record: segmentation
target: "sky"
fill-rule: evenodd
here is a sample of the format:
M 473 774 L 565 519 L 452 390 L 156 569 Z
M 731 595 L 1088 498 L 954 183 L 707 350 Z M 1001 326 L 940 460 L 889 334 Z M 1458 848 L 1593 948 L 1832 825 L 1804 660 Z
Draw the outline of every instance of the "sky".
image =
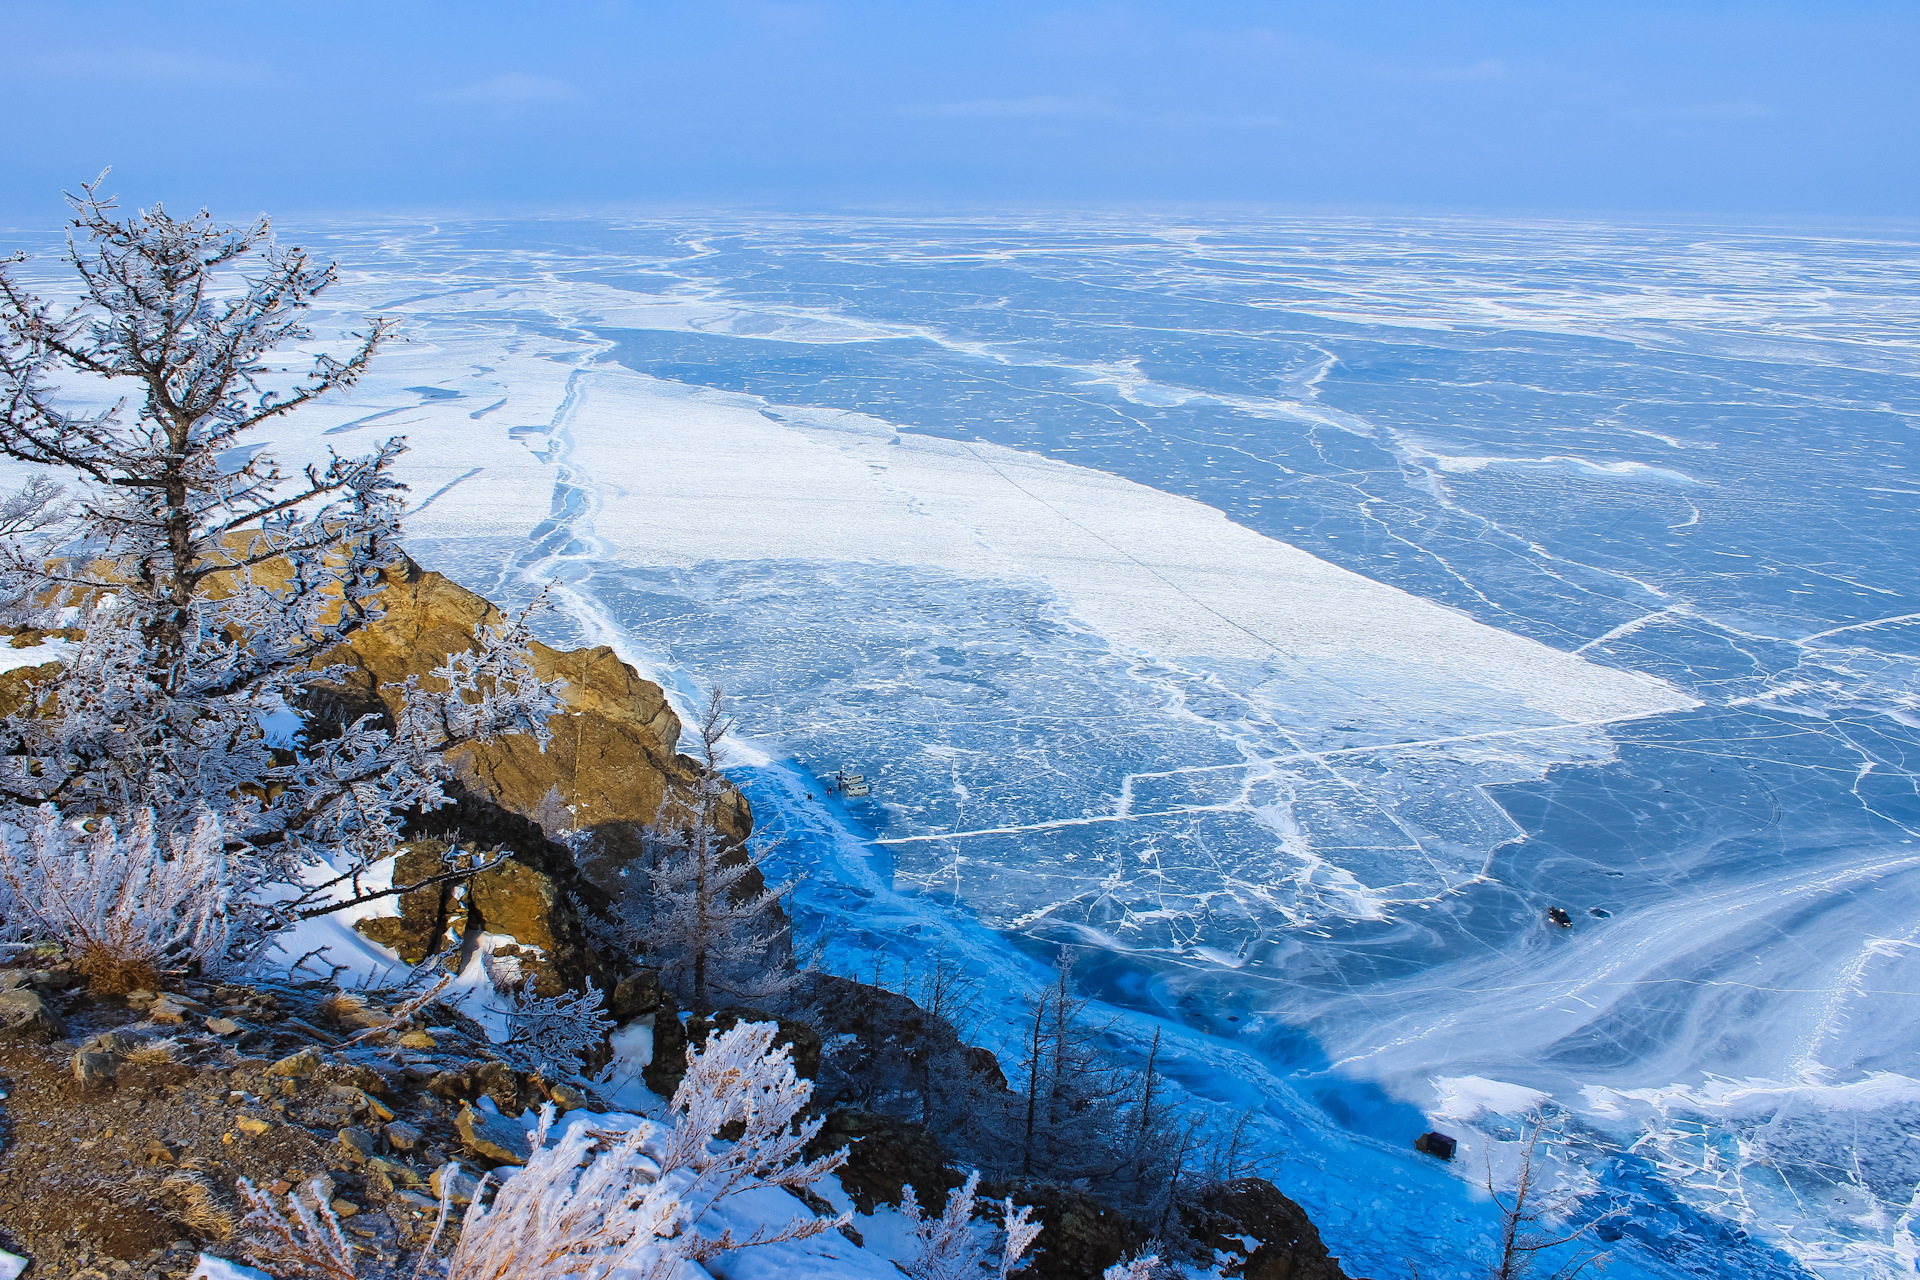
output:
M 1 219 L 15 227 L 57 224 L 61 191 L 112 165 L 112 188 L 131 200 L 212 206 L 217 213 L 586 211 L 648 204 L 786 209 L 1015 208 L 1247 205 L 1318 209 L 1910 218 L 1920 186 L 1920 2 L 1632 0 L 1049 3 L 1045 0 L 579 0 L 567 3 L 147 0 L 0 1 Z

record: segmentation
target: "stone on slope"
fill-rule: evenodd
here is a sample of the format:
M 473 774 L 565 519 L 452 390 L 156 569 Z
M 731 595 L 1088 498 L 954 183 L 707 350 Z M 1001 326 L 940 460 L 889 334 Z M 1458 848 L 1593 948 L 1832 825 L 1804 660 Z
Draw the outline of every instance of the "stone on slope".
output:
M 515 1121 L 467 1107 L 463 1109 L 455 1123 L 455 1127 L 466 1146 L 477 1155 L 501 1164 L 524 1165 L 532 1154 L 530 1136 L 525 1128 Z
M 31 1040 L 45 1043 L 61 1037 L 64 1033 L 63 1025 L 39 993 L 26 986 L 0 992 L 0 1042 Z

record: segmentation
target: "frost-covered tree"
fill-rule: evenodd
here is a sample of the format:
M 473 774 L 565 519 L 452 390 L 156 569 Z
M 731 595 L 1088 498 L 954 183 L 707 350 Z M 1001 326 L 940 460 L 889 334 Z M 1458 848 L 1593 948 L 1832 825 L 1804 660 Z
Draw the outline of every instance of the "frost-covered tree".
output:
M 74 198 L 66 261 L 78 275 L 77 300 L 57 304 L 36 296 L 0 261 L 0 453 L 61 474 L 75 486 L 68 542 L 55 553 L 16 530 L 0 549 L 0 590 L 37 609 L 74 608 L 86 631 L 58 677 L 36 684 L 26 704 L 0 722 L 0 819 L 25 828 L 40 805 L 121 822 L 150 807 L 156 833 L 186 837 L 207 811 L 224 835 L 236 901 L 269 883 L 300 883 L 299 868 L 328 856 L 352 891 L 308 882 L 243 931 L 239 941 L 361 890 L 359 873 L 394 850 L 405 811 L 442 804 L 448 748 L 506 733 L 544 734 L 558 701 L 527 663 L 525 618 L 483 633 L 424 682 L 409 680 L 395 724 L 302 725 L 301 709 L 330 674 L 323 657 L 378 617 L 385 572 L 400 562 L 401 486 L 391 471 L 405 444 L 396 437 L 369 454 L 283 469 L 258 435 L 262 427 L 358 380 L 391 328 L 376 318 L 341 353 L 298 357 L 289 349 L 312 338 L 303 313 L 334 280 L 334 268 L 277 245 L 265 217 L 244 228 L 218 225 L 204 212 L 178 220 L 159 207 L 126 216 L 92 183 Z
M 1063 951 L 1053 982 L 1031 1002 L 1020 1065 L 1024 1075 L 1018 1121 L 1020 1172 L 1025 1176 L 1108 1179 L 1126 1169 L 1132 1145 L 1125 1118 L 1130 1082 L 1108 1062 L 1095 1041 L 1099 1031 L 1086 1022 L 1087 999 L 1077 994 L 1071 983 L 1072 959 Z
M 1041 1224 L 1031 1221 L 1032 1206 L 1015 1206 L 1010 1196 L 1002 1204 L 1002 1229 L 997 1257 L 990 1257 L 971 1227 L 980 1175 L 973 1170 L 962 1187 L 950 1191 L 941 1217 L 932 1219 L 925 1217 L 911 1183 L 903 1187 L 901 1210 L 915 1243 L 916 1255 L 902 1267 L 911 1280 L 979 1280 L 985 1272 L 1000 1280 L 1005 1280 L 1025 1267 L 1024 1256 L 1042 1230 Z
M 685 1275 L 684 1262 L 700 1263 L 726 1252 L 812 1237 L 845 1224 L 847 1217 L 796 1216 L 738 1236 L 729 1228 L 710 1234 L 698 1225 L 713 1208 L 747 1192 L 773 1187 L 802 1191 L 845 1161 L 845 1150 L 809 1162 L 801 1154 L 821 1128 L 822 1119 L 801 1120 L 812 1086 L 795 1075 L 787 1047 L 773 1047 L 775 1024 L 742 1023 L 712 1038 L 704 1052 L 690 1052 L 688 1071 L 672 1102 L 672 1128 L 644 1121 L 621 1134 L 575 1123 L 549 1147 L 554 1109 L 543 1105 L 528 1164 L 502 1185 L 490 1205 L 477 1193 L 465 1216 L 458 1242 L 443 1264 L 447 1280 L 560 1280 L 618 1275 L 623 1280 L 672 1280 Z M 319 1274 L 333 1280 L 354 1280 L 350 1251 L 335 1248 L 339 1229 L 326 1209 L 317 1214 L 290 1196 L 291 1219 L 243 1181 L 241 1189 L 249 1204 L 249 1256 L 277 1277 Z M 433 1241 L 429 1242 L 414 1274 L 431 1274 Z M 443 1197 L 435 1242 L 446 1219 L 449 1202 Z M 723 1143 L 718 1134 L 731 1123 L 739 1133 Z
M 650 855 L 645 893 L 630 890 L 622 905 L 643 947 L 674 983 L 677 996 L 696 1010 L 708 1011 L 724 1001 L 750 1002 L 785 998 L 795 983 L 785 959 L 786 930 L 777 904 L 787 886 L 766 887 L 759 849 L 731 844 L 720 827 L 720 808 L 725 796 L 725 739 L 733 726 L 721 688 L 712 689 L 694 724 L 704 769 L 685 796 L 672 797 L 648 832 Z

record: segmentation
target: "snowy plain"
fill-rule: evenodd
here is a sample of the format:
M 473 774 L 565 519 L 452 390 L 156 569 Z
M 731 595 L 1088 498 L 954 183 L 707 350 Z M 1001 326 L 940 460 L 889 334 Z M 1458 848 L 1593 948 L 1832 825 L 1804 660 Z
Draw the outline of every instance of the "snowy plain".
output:
M 1915 480 L 1917 244 L 1909 231 L 1427 222 L 714 219 L 349 225 L 307 230 L 346 270 L 322 329 L 372 310 L 400 317 L 407 337 L 350 396 L 291 422 L 275 443 L 291 459 L 406 434 L 416 557 L 505 602 L 555 582 L 555 643 L 608 643 L 684 700 L 712 680 L 736 694 L 746 736 L 736 770 L 781 858 L 810 877 L 798 905 L 834 968 L 884 976 L 936 949 L 963 955 L 991 992 L 976 1034 L 995 1044 L 1060 945 L 1076 949 L 1081 981 L 1117 1014 L 1113 1050 L 1135 1054 L 1158 1026 L 1193 1105 L 1256 1113 L 1273 1178 L 1307 1207 L 1356 1275 L 1475 1276 L 1494 1220 L 1471 1185 L 1536 1105 L 1556 1116 L 1564 1177 L 1590 1189 L 1620 1275 L 1913 1276 L 1920 1105 L 1920 894 Z M 1411 1136 L 1436 1122 L 1466 1139 L 1451 1169 L 1410 1150 Z M 844 765 L 874 780 L 870 801 L 827 798 L 818 779 Z

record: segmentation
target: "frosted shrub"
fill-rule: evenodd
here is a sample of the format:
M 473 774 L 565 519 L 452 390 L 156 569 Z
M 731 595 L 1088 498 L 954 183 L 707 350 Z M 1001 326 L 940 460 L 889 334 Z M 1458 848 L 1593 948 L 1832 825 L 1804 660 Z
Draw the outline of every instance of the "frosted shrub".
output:
M 271 1196 L 256 1189 L 248 1179 L 240 1178 L 236 1186 L 250 1211 L 240 1222 L 246 1256 L 284 1280 L 300 1277 L 316 1280 L 358 1280 L 352 1248 L 343 1237 L 337 1216 L 321 1195 L 318 1182 L 309 1182 L 306 1189 L 318 1208 L 312 1207 L 295 1194 L 285 1196 L 291 1219 L 274 1204 Z
M 1003 1203 L 1003 1231 L 998 1259 L 988 1259 L 970 1227 L 980 1175 L 974 1170 L 961 1188 L 950 1192 L 942 1215 L 936 1219 L 925 1218 L 910 1183 L 904 1187 L 901 1208 L 918 1247 L 915 1257 L 903 1268 L 913 1280 L 978 1280 L 984 1270 L 993 1273 L 997 1280 L 1004 1280 L 1025 1267 L 1024 1256 L 1043 1228 L 1030 1220 L 1031 1206 L 1016 1207 L 1009 1196 Z
M 574 1123 L 551 1147 L 547 1143 L 556 1114 L 550 1104 L 542 1107 L 529 1163 L 501 1186 L 489 1206 L 477 1195 L 463 1218 L 459 1241 L 444 1263 L 446 1280 L 596 1280 L 615 1273 L 623 1280 L 676 1280 L 684 1262 L 700 1263 L 731 1250 L 805 1239 L 845 1224 L 847 1218 L 800 1217 L 741 1236 L 704 1234 L 695 1226 L 705 1213 L 733 1197 L 760 1188 L 803 1189 L 844 1162 L 845 1150 L 808 1162 L 801 1155 L 823 1121 L 800 1122 L 812 1085 L 796 1076 L 786 1047 L 773 1048 L 774 1024 L 743 1023 L 713 1037 L 704 1052 L 689 1052 L 689 1070 L 672 1101 L 673 1128 L 646 1123 L 617 1134 Z M 290 1197 L 291 1219 L 243 1181 L 240 1189 L 251 1206 L 249 1256 L 277 1277 L 320 1276 L 330 1280 L 354 1280 L 350 1252 L 340 1242 L 339 1227 L 325 1207 L 316 1212 Z M 744 1131 L 732 1142 L 718 1142 L 720 1129 L 737 1121 Z M 432 1274 L 431 1241 L 420 1258 L 416 1274 Z M 444 1224 L 449 1202 L 442 1198 L 440 1224 Z
M 820 1129 L 821 1119 L 796 1124 L 811 1094 L 811 1083 L 796 1078 L 786 1047 L 772 1048 L 775 1025 L 744 1023 L 713 1037 L 704 1053 L 689 1053 L 689 1069 L 670 1106 L 676 1118 L 671 1131 L 644 1124 L 620 1135 L 602 1134 L 577 1124 L 552 1148 L 544 1145 L 554 1112 L 544 1106 L 534 1141 L 539 1149 L 524 1169 L 504 1184 L 490 1209 L 476 1200 L 465 1216 L 459 1243 L 448 1261 L 450 1280 L 550 1280 L 620 1273 L 624 1280 L 672 1280 L 683 1261 L 701 1262 L 731 1250 L 808 1238 L 843 1224 L 845 1219 L 803 1217 L 738 1238 L 730 1229 L 711 1237 L 694 1226 L 712 1208 L 730 1198 L 761 1187 L 805 1188 L 844 1162 L 845 1150 L 808 1162 L 800 1154 Z M 742 1122 L 745 1131 L 731 1143 L 716 1142 L 721 1127 L 732 1121 Z
M 494 988 L 509 1004 L 506 1016 L 509 1034 L 503 1048 L 525 1066 L 554 1078 L 577 1079 L 584 1068 L 583 1059 L 604 1041 L 615 1022 L 606 1014 L 604 999 L 589 977 L 584 991 L 563 991 L 552 997 L 538 995 L 531 980 L 521 973 L 515 957 L 497 958 L 490 953 L 486 958 L 487 972 Z
M 1103 1273 L 1102 1280 L 1156 1280 L 1167 1272 L 1157 1254 L 1143 1255 L 1123 1264 L 1118 1263 L 1106 1269 Z
M 51 805 L 42 807 L 25 839 L 0 832 L 0 906 L 9 927 L 64 944 L 76 957 L 76 966 L 96 991 L 122 992 L 155 985 L 158 968 L 167 962 L 192 961 L 216 970 L 226 953 L 230 885 L 219 823 L 204 813 L 186 837 L 171 832 L 162 844 L 150 809 L 136 810 L 124 835 L 104 818 L 93 833 L 77 832 L 62 823 Z

